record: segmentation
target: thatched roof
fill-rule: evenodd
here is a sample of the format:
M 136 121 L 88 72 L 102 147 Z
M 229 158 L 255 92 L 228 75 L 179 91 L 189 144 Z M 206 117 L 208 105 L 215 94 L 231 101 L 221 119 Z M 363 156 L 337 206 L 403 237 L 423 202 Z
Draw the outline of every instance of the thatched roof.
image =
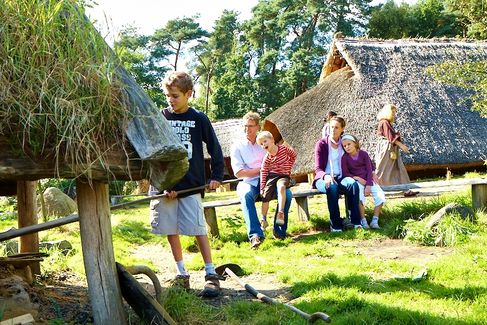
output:
M 242 119 L 227 119 L 229 120 L 224 120 L 213 122 L 212 125 L 222 148 L 223 156 L 226 157 L 230 157 L 230 152 L 231 146 L 235 140 L 240 138 L 245 137 L 244 130 L 242 126 Z M 209 156 L 205 151 L 205 159 L 209 159 Z
M 470 110 L 471 104 L 468 99 L 468 92 L 459 88 L 445 85 L 434 80 L 424 72 L 426 67 L 449 60 L 457 60 L 463 62 L 470 60 L 487 60 L 487 43 L 440 40 L 406 40 L 382 41 L 363 39 L 335 39 L 322 73 L 323 80 L 315 87 L 289 102 L 269 115 L 264 124 L 264 128 L 270 130 L 279 137 L 279 132 L 283 138 L 298 150 L 298 158 L 294 174 L 305 174 L 314 171 L 314 144 L 320 137 L 323 124 L 323 118 L 328 110 L 332 110 L 345 117 L 347 124 L 346 131 L 356 135 L 362 142 L 363 148 L 373 156 L 376 141 L 377 113 L 385 103 L 394 103 L 398 108 L 397 119 L 394 127 L 400 131 L 405 142 L 411 149 L 411 155 L 402 155 L 408 170 L 415 170 L 464 166 L 481 166 L 487 155 L 487 119 L 481 118 L 479 113 Z
M 83 9 L 78 7 L 77 2 L 47 1 L 0 2 L 0 17 L 6 28 L 0 29 L 0 66 L 0 180 L 33 180 L 45 177 L 84 177 L 97 180 L 118 179 L 137 179 L 149 177 L 162 188 L 171 187 L 187 170 L 187 154 L 183 145 L 150 98 L 120 64 L 113 52 L 83 14 Z

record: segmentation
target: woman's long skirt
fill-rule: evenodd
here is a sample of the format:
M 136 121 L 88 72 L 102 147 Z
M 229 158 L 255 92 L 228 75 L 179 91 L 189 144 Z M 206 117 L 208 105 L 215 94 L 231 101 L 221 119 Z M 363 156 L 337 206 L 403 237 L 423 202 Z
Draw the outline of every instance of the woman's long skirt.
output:
M 397 155 L 397 159 L 391 159 L 391 150 L 394 150 L 392 146 L 387 139 L 380 139 L 377 144 L 375 154 L 376 173 L 379 179 L 379 185 L 387 185 L 406 184 L 411 182 L 404 164 L 402 160 L 399 148 L 395 148 Z

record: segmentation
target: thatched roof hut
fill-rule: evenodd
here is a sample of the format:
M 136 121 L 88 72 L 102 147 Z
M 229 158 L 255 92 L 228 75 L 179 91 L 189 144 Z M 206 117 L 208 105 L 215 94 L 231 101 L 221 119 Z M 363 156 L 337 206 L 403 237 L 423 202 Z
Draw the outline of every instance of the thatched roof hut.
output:
M 341 38 L 334 41 L 322 71 L 321 81 L 318 85 L 289 102 L 269 115 L 264 122 L 264 128 L 273 132 L 276 138 L 282 137 L 298 150 L 298 160 L 293 174 L 299 175 L 314 172 L 314 144 L 320 138 L 324 115 L 331 109 L 347 119 L 346 131 L 356 135 L 361 141 L 364 149 L 373 155 L 376 141 L 377 113 L 385 103 L 394 103 L 399 108 L 395 128 L 400 131 L 405 142 L 411 149 L 411 155 L 402 155 L 408 171 L 415 171 L 481 167 L 487 156 L 487 119 L 481 117 L 478 112 L 471 111 L 471 103 L 468 99 L 469 93 L 463 89 L 442 84 L 426 74 L 425 69 L 429 66 L 449 60 L 464 62 L 472 60 L 487 60 L 487 43 L 439 39 L 435 40 L 378 40 Z
M 234 141 L 245 136 L 244 130 L 242 126 L 242 119 L 229 119 L 213 122 L 212 125 L 215 131 L 217 137 L 221 145 L 224 158 L 225 165 L 224 174 L 226 178 L 230 178 L 234 177 L 234 175 L 231 166 L 230 155 L 231 147 Z M 209 160 L 210 156 L 205 151 L 205 162 L 208 176 L 209 174 Z

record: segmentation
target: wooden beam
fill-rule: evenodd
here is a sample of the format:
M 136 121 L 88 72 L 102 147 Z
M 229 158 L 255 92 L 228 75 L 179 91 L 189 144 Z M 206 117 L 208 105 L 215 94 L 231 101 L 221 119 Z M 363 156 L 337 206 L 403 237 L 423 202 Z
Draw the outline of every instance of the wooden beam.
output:
M 36 197 L 36 185 L 37 181 L 17 181 L 17 194 L 18 224 L 19 228 L 38 224 Z M 31 253 L 35 253 L 39 252 L 39 244 L 38 233 L 25 235 L 20 237 L 20 243 L 19 252 L 23 253 L 27 252 Z M 40 266 L 39 262 L 33 262 L 30 266 L 32 273 L 40 275 Z
M 302 196 L 304 197 L 294 197 L 295 200 L 297 204 L 297 208 L 298 216 L 299 220 L 305 222 L 309 221 L 309 217 L 308 200 L 307 196 Z
M 207 208 L 204 208 L 204 213 L 205 219 L 207 224 L 210 229 L 210 234 L 215 237 L 219 237 L 220 236 L 219 231 L 216 214 L 216 210 L 215 207 L 211 207 Z
M 487 208 L 487 184 L 473 184 L 472 187 L 472 205 L 474 209 L 483 209 Z
M 77 180 L 77 198 L 80 221 L 80 228 L 82 248 L 85 269 L 88 285 L 88 291 L 93 312 L 94 323 L 99 325 L 108 324 L 127 324 L 126 318 L 122 303 L 121 294 L 114 257 L 110 217 L 110 212 L 108 194 L 108 185 L 97 181 L 92 181 L 91 185 L 81 180 Z

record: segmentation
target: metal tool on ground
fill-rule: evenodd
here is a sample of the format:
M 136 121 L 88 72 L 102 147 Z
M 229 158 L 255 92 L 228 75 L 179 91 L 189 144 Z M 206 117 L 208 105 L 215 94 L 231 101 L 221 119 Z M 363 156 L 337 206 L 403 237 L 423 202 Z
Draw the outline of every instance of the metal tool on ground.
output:
M 322 320 L 327 323 L 331 322 L 331 318 L 326 314 L 322 312 L 316 312 L 312 314 L 306 313 L 292 305 L 286 303 L 282 303 L 263 294 L 259 292 L 251 286 L 243 281 L 233 272 L 231 268 L 227 267 L 223 269 L 220 267 L 215 269 L 218 274 L 223 276 L 227 275 L 236 281 L 243 287 L 251 294 L 255 297 L 264 302 L 270 304 L 282 304 L 294 312 L 306 319 L 308 322 L 313 323 L 318 320 Z M 235 265 L 241 270 L 239 266 L 235 264 L 231 267 L 236 269 Z

